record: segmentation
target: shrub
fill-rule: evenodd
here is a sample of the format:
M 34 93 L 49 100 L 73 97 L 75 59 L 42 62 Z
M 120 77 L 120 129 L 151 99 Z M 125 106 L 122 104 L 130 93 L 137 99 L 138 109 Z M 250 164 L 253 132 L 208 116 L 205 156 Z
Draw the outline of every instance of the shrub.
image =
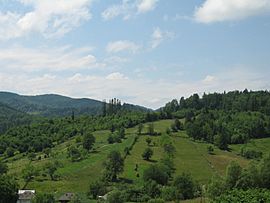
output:
M 152 180 L 157 182 L 158 184 L 165 185 L 167 184 L 169 177 L 169 176 L 163 169 L 165 168 L 159 165 L 152 165 L 148 167 L 148 168 L 144 170 L 143 175 L 143 180 L 146 182 Z
M 184 173 L 182 173 L 182 175 L 176 177 L 173 183 L 173 184 L 176 189 L 178 193 L 181 193 L 184 199 L 190 199 L 194 198 L 194 195 L 196 191 L 196 186 L 190 174 Z
M 240 155 L 248 159 L 258 159 L 262 158 L 262 152 L 260 151 L 255 150 L 246 148 L 247 147 L 242 147 L 241 150 L 240 154 L 242 154 Z
M 145 194 L 146 194 L 152 198 L 155 198 L 159 196 L 161 192 L 160 189 L 159 185 L 154 181 L 152 180 L 150 180 L 146 182 L 145 181 L 143 189 Z
M 122 195 L 120 191 L 114 191 L 110 193 L 109 193 L 107 201 L 109 203 L 124 203 L 124 201 Z
M 98 195 L 105 195 L 106 193 L 106 186 L 102 180 L 97 180 L 99 181 L 92 182 L 89 187 L 89 190 L 88 195 L 94 197 L 92 198 L 96 199 Z
M 172 201 L 176 199 L 176 195 L 177 191 L 175 187 L 170 186 L 166 186 L 164 187 L 163 187 L 161 191 L 161 195 L 162 199 L 164 199 L 166 201 Z
M 209 145 L 207 148 L 208 155 L 209 154 L 213 154 L 214 150 L 213 146 Z
M 263 203 L 270 202 L 270 191 L 268 190 L 252 189 L 247 191 L 234 189 L 223 194 L 210 202 L 213 203 L 225 203 L 223 202 L 230 203 L 234 203 L 238 202 L 247 203 L 259 203 L 259 202 Z

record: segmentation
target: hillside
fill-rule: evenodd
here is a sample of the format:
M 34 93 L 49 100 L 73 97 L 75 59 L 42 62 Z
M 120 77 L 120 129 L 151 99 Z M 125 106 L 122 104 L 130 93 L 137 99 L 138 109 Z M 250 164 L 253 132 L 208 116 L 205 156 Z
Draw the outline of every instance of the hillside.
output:
M 31 116 L 28 115 L 22 112 L 16 110 L 4 104 L 0 103 L 0 134 L 4 133 L 7 129 L 17 126 L 21 125 L 28 124 L 30 123 L 32 119 Z
M 0 164 L 8 166 L 7 174 L 15 177 L 20 188 L 35 189 L 38 194 L 48 193 L 57 198 L 65 192 L 75 192 L 85 202 L 96 202 L 97 195 L 113 195 L 123 200 L 114 202 L 147 202 L 152 199 L 160 198 L 169 202 L 184 200 L 190 202 L 196 202 L 230 198 L 231 193 L 255 195 L 249 198 L 262 198 L 267 202 L 270 198 L 270 172 L 270 135 L 269 92 L 250 92 L 246 91 L 218 94 L 206 94 L 201 98 L 196 94 L 186 99 L 174 100 L 156 112 L 122 111 L 123 106 L 118 99 L 110 100 L 106 106 L 104 115 L 94 116 L 81 116 L 73 115 L 55 118 L 45 118 L 29 125 L 11 128 L 0 137 Z
M 38 176 L 28 183 L 27 188 L 33 188 L 40 192 L 45 192 L 54 193 L 57 197 L 68 191 L 76 192 L 82 195 L 88 191 L 90 183 L 94 183 L 97 180 L 102 177 L 103 163 L 106 159 L 108 154 L 112 151 L 118 149 L 124 157 L 124 149 L 133 145 L 137 132 L 137 127 L 126 129 L 126 138 L 120 143 L 108 144 L 107 139 L 110 134 L 108 130 L 93 132 L 96 139 L 93 151 L 86 156 L 86 158 L 78 162 L 73 162 L 66 156 L 69 146 L 77 143 L 79 135 L 67 141 L 52 148 L 49 159 L 44 153 L 37 153 L 35 158 L 31 161 L 28 157 L 21 154 L 7 160 L 10 172 L 9 173 L 19 178 L 20 185 L 24 186 L 24 181 L 20 172 L 30 163 L 35 167 L 42 169 L 49 161 L 58 160 L 63 164 L 58 170 L 59 179 L 55 181 L 50 180 L 47 176 L 43 177 L 42 175 Z M 185 131 L 174 132 L 170 138 L 176 149 L 174 161 L 175 169 L 174 177 L 180 175 L 184 172 L 189 173 L 198 181 L 202 184 L 208 183 L 212 176 L 216 173 L 225 176 L 226 168 L 233 160 L 239 162 L 241 166 L 246 167 L 250 161 L 238 155 L 239 151 L 237 144 L 232 146 L 233 150 L 229 152 L 220 150 L 215 147 L 212 155 L 207 152 L 207 148 L 208 144 L 204 142 L 195 142 L 188 138 Z M 146 136 L 148 123 L 145 126 L 142 134 L 135 143 L 130 153 L 125 159 L 124 173 L 119 177 L 128 184 L 124 187 L 131 187 L 134 185 L 143 185 L 143 171 L 149 166 L 160 162 L 166 156 L 162 146 L 162 136 L 155 136 L 151 137 L 153 144 L 149 147 L 155 152 L 150 161 L 143 160 L 141 155 L 147 146 L 146 139 L 148 135 Z M 174 121 L 172 119 L 154 122 L 155 131 L 164 134 Z M 264 140 L 268 142 L 256 142 L 258 148 L 263 145 L 269 148 L 270 144 L 269 139 Z M 138 173 L 133 169 L 138 163 Z M 140 177 L 135 176 L 139 173 Z
M 0 102 L 9 106 L 17 110 L 25 113 L 43 116 L 49 117 L 64 116 L 70 116 L 73 112 L 77 115 L 99 115 L 103 113 L 103 102 L 96 100 L 85 98 L 81 98 L 77 99 L 55 94 L 51 94 L 32 96 L 27 96 L 19 95 L 14 93 L 6 92 L 0 92 Z M 124 104 L 123 109 L 134 111 L 146 111 L 149 110 L 141 106 L 137 106 L 130 104 Z

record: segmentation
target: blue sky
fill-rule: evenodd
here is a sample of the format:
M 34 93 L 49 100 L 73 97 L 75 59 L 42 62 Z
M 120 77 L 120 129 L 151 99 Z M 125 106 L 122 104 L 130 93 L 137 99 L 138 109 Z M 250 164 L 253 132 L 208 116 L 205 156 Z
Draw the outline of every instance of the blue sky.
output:
M 30 95 L 54 93 L 75 97 L 87 97 L 101 100 L 116 97 L 125 102 L 133 103 L 153 108 L 157 108 L 174 98 L 191 95 L 192 93 L 219 92 L 246 88 L 256 90 L 270 88 L 270 0 L 117 0 L 0 0 L 0 90 L 9 91 Z

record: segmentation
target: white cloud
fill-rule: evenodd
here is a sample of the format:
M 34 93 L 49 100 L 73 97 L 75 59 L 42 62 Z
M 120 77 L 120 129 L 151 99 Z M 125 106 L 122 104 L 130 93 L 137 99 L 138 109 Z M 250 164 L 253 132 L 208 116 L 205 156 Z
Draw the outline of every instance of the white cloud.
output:
M 92 0 L 68 0 L 70 1 L 62 0 L 45 0 L 18 0 L 23 6 L 30 10 L 24 13 L 17 13 L 10 11 L 5 12 L 7 13 L 0 13 L 0 21 L 1 25 L 0 30 L 0 39 L 4 40 L 7 39 L 25 36 L 30 33 L 39 33 L 47 38 L 56 37 L 60 37 L 69 32 L 75 27 L 79 26 L 82 22 L 91 19 L 91 14 L 89 8 L 91 4 Z
M 108 43 L 107 48 L 106 46 L 106 51 L 110 53 L 115 53 L 125 51 L 129 51 L 133 53 L 137 52 L 140 48 L 140 45 L 137 44 L 133 42 L 126 40 L 121 40 L 117 41 Z
M 168 39 L 170 39 L 174 38 L 175 34 L 172 32 L 167 31 L 163 31 L 158 27 L 156 28 L 155 28 L 152 34 L 151 46 L 153 49 L 158 47 L 162 42 Z
M 106 76 L 106 79 L 111 80 L 120 80 L 129 79 L 122 74 L 123 73 L 116 72 L 114 73 L 112 73 Z
M 143 13 L 153 10 L 155 8 L 158 1 L 159 0 L 141 0 L 137 6 L 138 11 L 139 13 Z
M 62 47 L 50 48 L 46 47 L 36 48 L 27 48 L 15 46 L 15 47 L 4 48 L 0 49 L 0 66 L 1 71 L 5 70 L 12 71 L 25 71 L 30 72 L 35 71 L 35 72 L 43 70 L 50 71 L 74 70 L 79 69 L 87 69 L 91 68 L 102 67 L 106 65 L 97 61 L 96 57 L 91 54 L 92 48 L 90 47 L 86 47 L 75 49 L 68 46 Z
M 215 81 L 217 79 L 215 77 L 211 75 L 207 75 L 203 80 L 204 83 L 208 83 L 209 84 Z
M 130 19 L 133 16 L 135 16 L 139 14 L 146 13 L 150 11 L 154 10 L 158 2 L 158 0 L 133 0 L 135 1 L 129 0 L 122 0 L 122 3 L 120 4 L 113 5 L 104 10 L 101 14 L 104 20 L 110 20 L 121 15 L 124 20 Z
M 148 107 L 157 108 L 174 98 L 179 98 L 183 96 L 187 97 L 194 93 L 202 94 L 204 92 L 220 92 L 232 90 L 243 90 L 246 88 L 254 90 L 269 89 L 270 74 L 260 74 L 245 67 L 235 67 L 230 69 L 230 71 L 212 74 L 205 78 L 206 79 L 213 82 L 207 83 L 202 79 L 195 81 L 188 81 L 182 80 L 172 81 L 150 80 L 130 78 L 119 72 L 114 72 L 107 75 L 92 75 L 78 72 L 72 75 L 65 75 L 43 74 L 35 76 L 24 73 L 20 74 L 13 74 L 0 72 L 0 89 L 3 90 L 26 94 L 33 94 L 56 93 L 74 97 L 87 97 L 101 100 L 116 97 L 126 102 L 144 105 Z M 215 77 L 215 81 L 211 80 Z
M 203 23 L 209 23 L 227 21 L 239 20 L 252 16 L 261 15 L 270 13 L 270 1 L 268 0 L 206 0 L 203 4 L 203 5 L 196 9 L 194 16 L 196 21 Z

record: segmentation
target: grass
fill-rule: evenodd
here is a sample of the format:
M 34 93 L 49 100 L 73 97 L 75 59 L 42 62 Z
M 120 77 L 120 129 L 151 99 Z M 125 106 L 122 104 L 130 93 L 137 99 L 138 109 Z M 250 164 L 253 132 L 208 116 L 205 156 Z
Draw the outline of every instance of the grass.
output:
M 47 192 L 54 193 L 57 197 L 66 192 L 71 192 L 86 193 L 91 182 L 99 178 L 103 169 L 103 164 L 109 152 L 113 150 L 118 150 L 123 152 L 125 147 L 131 146 L 136 135 L 137 127 L 126 129 L 126 138 L 122 143 L 108 145 L 107 138 L 110 133 L 109 131 L 98 131 L 93 134 L 96 138 L 95 148 L 95 152 L 90 153 L 87 158 L 79 162 L 71 162 L 66 156 L 67 148 L 70 144 L 75 143 L 75 138 L 68 140 L 64 143 L 55 146 L 52 150 L 55 158 L 63 163 L 63 167 L 57 171 L 60 176 L 60 180 L 56 181 L 52 181 L 47 177 L 38 177 L 33 181 L 28 184 L 27 189 L 35 188 L 39 192 Z M 214 154 L 210 156 L 207 152 L 207 143 L 197 141 L 195 142 L 186 136 L 185 130 L 174 134 L 170 138 L 176 149 L 174 161 L 176 171 L 175 176 L 185 172 L 192 174 L 193 178 L 203 184 L 208 182 L 214 173 L 218 173 L 224 175 L 228 164 L 233 160 L 238 161 L 244 168 L 250 161 L 237 155 L 242 145 L 235 145 L 229 146 L 233 151 L 223 151 L 214 147 Z M 164 157 L 163 149 L 160 143 L 161 136 L 151 136 L 152 141 L 151 148 L 154 154 L 150 161 L 144 161 L 141 155 L 147 146 L 146 139 L 148 135 L 145 135 L 148 126 L 145 123 L 142 135 L 138 139 L 129 155 L 126 157 L 124 171 L 121 177 L 129 182 L 137 184 L 142 184 L 142 178 L 143 172 L 149 165 L 157 163 Z M 21 171 L 30 161 L 24 154 L 19 154 L 14 157 L 9 159 L 8 158 L 9 174 L 18 177 L 18 181 L 21 187 L 24 183 L 21 177 Z M 266 153 L 270 153 L 270 138 L 254 140 L 246 145 L 257 149 Z M 165 134 L 167 128 L 171 126 L 173 120 L 163 120 L 154 122 L 155 131 Z M 54 158 L 43 158 L 44 154 L 40 153 L 36 156 L 42 156 L 42 160 L 36 160 L 31 162 L 34 166 L 41 168 L 47 162 Z M 200 202 L 200 199 L 182 202 Z M 133 170 L 138 163 L 138 171 Z M 138 172 L 140 177 L 136 177 Z

